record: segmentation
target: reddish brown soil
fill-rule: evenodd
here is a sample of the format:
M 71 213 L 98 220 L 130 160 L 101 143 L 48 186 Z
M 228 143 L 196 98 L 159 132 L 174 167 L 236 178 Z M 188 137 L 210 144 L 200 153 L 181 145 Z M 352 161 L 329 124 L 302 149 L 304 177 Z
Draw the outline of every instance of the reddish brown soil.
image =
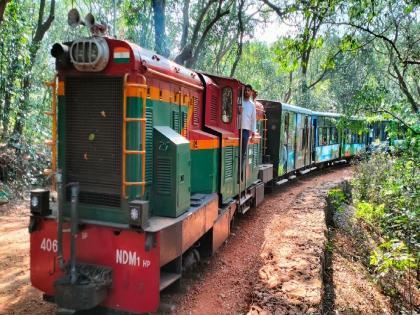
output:
M 287 274 L 269 269 L 267 262 L 275 258 L 276 241 L 281 245 L 284 239 L 275 238 L 279 231 L 287 233 L 291 252 L 287 255 L 293 259 L 295 248 L 303 248 L 307 244 L 293 244 L 294 235 L 305 234 L 304 226 L 295 225 L 298 212 L 309 212 L 324 205 L 315 204 L 313 199 L 307 197 L 306 192 L 328 182 L 335 182 L 351 176 L 351 168 L 343 167 L 314 173 L 278 188 L 275 192 L 268 196 L 260 207 L 249 212 L 242 218 L 237 219 L 231 235 L 226 244 L 207 262 L 203 263 L 193 275 L 186 277 L 180 291 L 169 294 L 171 302 L 175 304 L 176 308 L 173 314 L 243 314 L 251 311 L 255 313 L 274 313 L 283 314 L 272 309 L 259 309 L 257 304 L 262 301 L 258 295 L 262 280 L 274 289 L 278 282 L 296 278 L 302 278 L 302 271 L 288 270 Z M 27 228 L 28 218 L 24 205 L 2 216 L 8 206 L 0 207 L 0 314 L 54 314 L 55 310 L 54 306 L 42 301 L 40 292 L 30 286 L 29 275 L 29 248 Z M 352 273 L 342 274 L 334 268 L 339 280 L 348 283 L 359 280 Z M 318 231 L 322 235 L 326 227 L 320 227 Z M 284 305 L 290 302 L 296 304 L 296 301 L 284 301 Z M 315 283 L 312 287 L 319 287 L 321 283 Z M 292 294 L 293 281 L 289 283 Z M 307 236 L 315 238 L 320 235 Z M 268 275 L 264 281 L 264 273 Z M 361 300 L 365 297 L 357 295 Z M 311 294 L 306 294 L 310 300 Z M 354 277 L 351 281 L 347 277 Z M 299 272 L 298 277 L 293 276 Z M 301 311 L 312 311 L 308 309 Z
M 21 315 L 25 314 L 38 315 L 54 314 L 55 308 L 42 300 L 41 293 L 30 285 L 29 274 L 29 236 L 27 227 L 29 215 L 28 216 L 26 202 L 18 206 L 4 205 L 0 207 L 0 314 L 9 315 Z
M 378 286 L 372 281 L 372 277 L 367 271 L 365 267 L 358 258 L 355 241 L 340 230 L 336 230 L 333 239 L 334 246 L 332 268 L 335 291 L 334 307 L 337 313 L 342 314 L 394 314 L 391 303 L 389 298 L 383 295 Z
M 298 278 L 302 270 L 286 270 L 290 274 L 285 274 L 285 270 L 273 270 L 271 262 L 265 263 L 273 258 L 276 252 L 268 253 L 267 248 L 274 249 L 285 243 L 284 239 L 274 237 L 281 231 L 287 230 L 289 247 L 283 251 L 291 250 L 288 254 L 290 258 L 294 257 L 293 251 L 306 244 L 293 244 L 294 235 L 306 233 L 304 227 L 295 225 L 297 215 L 301 212 L 306 212 L 315 207 L 323 212 L 323 205 L 314 205 L 311 199 L 304 199 L 305 192 L 328 182 L 337 182 L 351 176 L 351 168 L 344 168 L 318 172 L 296 180 L 281 187 L 269 196 L 259 208 L 249 212 L 244 218 L 239 219 L 232 234 L 227 243 L 210 261 L 207 267 L 203 269 L 197 280 L 187 282 L 187 288 L 183 294 L 174 298 L 177 302 L 175 314 L 239 314 L 248 313 L 250 306 L 255 314 L 266 312 L 253 304 L 256 291 L 262 294 L 260 288 L 261 281 L 265 281 L 270 286 L 275 287 L 277 282 L 287 279 L 293 280 L 299 272 Z M 295 287 L 293 281 L 288 281 L 291 299 L 283 304 L 295 304 L 299 302 L 292 297 L 294 293 L 302 294 L 296 291 L 303 289 Z M 323 238 L 325 226 L 318 231 Z M 320 286 L 321 282 L 310 285 Z M 311 299 L 309 291 L 307 299 Z M 305 257 L 300 257 L 304 263 Z M 281 311 L 277 314 L 286 314 Z M 290 213 L 289 209 L 294 209 Z

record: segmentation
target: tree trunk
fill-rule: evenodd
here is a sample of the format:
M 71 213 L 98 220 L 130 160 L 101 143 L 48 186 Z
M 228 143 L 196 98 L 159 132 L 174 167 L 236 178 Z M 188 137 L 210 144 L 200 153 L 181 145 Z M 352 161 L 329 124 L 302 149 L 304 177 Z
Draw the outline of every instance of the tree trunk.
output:
M 190 0 L 184 0 L 183 13 L 183 22 L 182 33 L 181 42 L 180 44 L 181 50 L 186 46 L 188 38 L 189 26 L 189 8 Z
M 12 97 L 12 92 L 14 84 L 18 70 L 19 62 L 16 56 L 12 61 L 11 65 L 8 71 L 8 76 L 6 79 L 5 88 L 4 101 L 4 105 L 2 115 L 2 121 L 3 129 L 1 137 L 2 142 L 7 138 L 9 128 L 10 116 Z
M 238 48 L 236 57 L 231 70 L 230 77 L 233 77 L 235 73 L 238 64 L 242 55 L 243 47 L 243 41 L 244 29 L 242 15 L 243 8 L 245 1 L 246 0 L 239 0 L 238 17 L 238 27 L 239 31 Z
M 152 0 L 152 6 L 154 13 L 155 38 L 155 51 L 159 54 L 165 57 L 169 57 L 170 53 L 167 47 L 165 31 L 165 7 L 166 5 L 165 0 Z
M 4 13 L 7 5 L 10 0 L 0 0 L 0 25 L 2 24 L 3 20 Z
M 229 8 L 222 12 L 222 0 L 219 0 L 218 10 L 217 8 L 216 14 L 206 26 L 203 32 L 199 42 L 194 50 L 192 57 L 188 60 L 186 62 L 186 66 L 190 68 L 194 67 L 203 48 L 208 34 L 212 28 L 222 17 L 230 13 Z M 232 2 L 227 6 L 229 7 L 233 2 Z
M 395 62 L 391 62 L 398 79 L 398 83 L 401 90 L 403 92 L 407 99 L 410 104 L 412 112 L 416 114 L 419 112 L 419 105 L 415 100 L 408 87 L 405 81 L 403 76 L 399 70 L 398 67 Z
M 292 94 L 292 89 L 293 75 L 293 71 L 290 71 L 289 74 L 289 86 L 287 91 L 284 97 L 284 102 L 288 103 L 291 98 Z
M 39 49 L 44 36 L 50 27 L 54 19 L 55 15 L 55 0 L 51 0 L 50 7 L 50 11 L 47 19 L 44 21 L 45 0 L 41 0 L 40 5 L 38 17 L 38 21 L 34 36 L 31 44 L 29 49 L 30 51 L 30 61 L 26 69 L 25 73 L 25 77 L 22 84 L 23 94 L 23 100 L 18 106 L 17 114 L 15 123 L 13 131 L 9 141 L 9 146 L 20 142 L 24 128 L 25 120 L 29 107 L 29 98 L 31 86 L 31 75 L 33 66 L 35 62 L 36 56 Z

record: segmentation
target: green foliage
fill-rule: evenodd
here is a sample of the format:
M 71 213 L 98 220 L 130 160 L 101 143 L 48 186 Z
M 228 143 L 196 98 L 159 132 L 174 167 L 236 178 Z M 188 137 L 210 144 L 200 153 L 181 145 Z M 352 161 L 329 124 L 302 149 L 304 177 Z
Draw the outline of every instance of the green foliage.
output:
M 369 159 L 356 166 L 355 177 L 353 184 L 354 190 L 353 195 L 356 200 L 356 216 L 379 229 L 387 241 L 380 245 L 372 254 L 371 263 L 377 267 L 377 271 L 382 274 L 392 270 L 403 270 L 416 267 L 419 261 L 420 243 L 419 233 L 420 229 L 420 169 L 420 162 L 419 135 L 410 135 L 409 131 L 406 135 L 409 145 L 406 150 L 399 150 L 397 155 L 391 155 L 387 153 L 376 153 Z
M 376 206 L 371 204 L 367 202 L 360 202 L 356 203 L 356 218 L 359 218 L 373 225 L 378 224 L 380 224 L 381 221 L 384 217 L 385 212 L 384 205 L 385 204 L 383 204 Z
M 335 210 L 341 213 L 342 212 L 344 212 L 345 208 L 343 204 L 347 202 L 348 200 L 347 196 L 346 195 L 342 190 L 341 188 L 336 188 L 329 190 L 328 195 L 330 201 Z
M 370 258 L 370 264 L 373 265 L 378 273 L 383 276 L 387 274 L 390 270 L 397 271 L 405 271 L 409 269 L 417 269 L 417 263 L 416 258 L 406 245 L 405 243 L 397 239 L 392 239 L 383 243 L 376 249 L 374 251 Z
M 331 240 L 327 242 L 325 246 L 326 251 L 329 251 L 327 252 L 332 253 L 334 250 L 334 242 Z

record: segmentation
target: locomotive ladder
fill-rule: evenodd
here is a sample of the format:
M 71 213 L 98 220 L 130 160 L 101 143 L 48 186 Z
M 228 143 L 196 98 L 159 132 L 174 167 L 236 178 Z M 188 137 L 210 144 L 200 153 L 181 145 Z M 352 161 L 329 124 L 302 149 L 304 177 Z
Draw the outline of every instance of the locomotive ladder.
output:
M 44 83 L 51 88 L 52 92 L 52 96 L 51 111 L 44 112 L 44 114 L 51 117 L 52 121 L 52 135 L 51 139 L 45 140 L 45 144 L 51 147 L 51 169 L 45 169 L 44 172 L 45 175 L 52 176 L 51 183 L 52 191 L 56 191 L 56 180 L 55 176 L 53 176 L 56 172 L 57 168 L 57 89 L 58 83 L 57 85 L 58 76 L 56 75 L 52 81 Z
M 132 186 L 141 186 L 141 195 L 144 196 L 146 181 L 145 182 L 146 147 L 146 95 L 147 91 L 146 78 L 141 75 L 144 83 L 143 84 L 135 83 L 129 83 L 128 78 L 129 74 L 128 73 L 124 76 L 123 99 L 123 137 L 122 141 L 123 145 L 122 156 L 122 197 L 127 199 L 126 192 L 127 187 Z M 127 96 L 129 88 L 134 88 L 136 92 L 135 95 L 142 98 L 143 103 L 142 114 L 142 118 L 131 118 L 127 117 Z M 133 182 L 127 181 L 126 159 L 127 155 L 141 155 L 141 181 L 137 182 Z M 127 123 L 139 123 L 141 126 L 140 130 L 141 134 L 141 150 L 127 150 L 127 141 L 126 137 L 127 133 Z

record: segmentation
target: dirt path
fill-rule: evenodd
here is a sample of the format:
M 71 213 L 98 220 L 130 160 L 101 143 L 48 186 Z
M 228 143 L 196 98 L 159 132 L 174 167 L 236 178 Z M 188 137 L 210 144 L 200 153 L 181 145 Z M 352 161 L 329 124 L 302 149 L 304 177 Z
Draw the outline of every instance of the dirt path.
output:
M 319 186 L 327 182 L 338 181 L 351 176 L 351 168 L 341 167 L 321 172 L 315 172 L 285 185 L 269 196 L 259 208 L 249 212 L 245 217 L 237 220 L 231 236 L 225 245 L 206 263 L 192 276 L 185 280 L 181 292 L 171 293 L 171 300 L 176 301 L 176 308 L 173 314 L 236 314 L 247 313 L 255 297 L 253 293 L 260 278 L 259 271 L 265 260 L 261 256 L 264 245 L 273 233 L 273 228 L 291 227 L 293 229 L 295 217 L 282 217 L 283 213 L 294 205 L 298 196 L 304 194 L 308 189 Z M 29 275 L 29 247 L 27 227 L 28 219 L 27 213 L 21 209 L 6 216 L 0 216 L 0 314 L 54 314 L 55 307 L 42 301 L 40 292 L 30 286 Z M 299 206 L 296 210 L 314 207 L 308 199 Z M 301 233 L 303 227 L 299 226 L 289 233 Z M 281 217 L 282 226 L 272 225 L 274 221 Z
M 311 198 L 305 198 L 305 192 L 328 182 L 337 182 L 351 176 L 351 168 L 343 167 L 314 173 L 287 184 L 268 196 L 261 206 L 248 214 L 237 222 L 233 235 L 229 238 L 228 242 L 210 261 L 207 267 L 203 268 L 195 280 L 187 280 L 185 291 L 175 299 L 177 303 L 174 314 L 195 314 L 199 315 L 208 314 L 243 314 L 248 312 L 251 305 L 255 315 L 261 312 L 254 304 L 255 300 L 263 300 L 264 296 L 260 289 L 260 279 L 265 277 L 260 273 L 266 273 L 266 282 L 275 287 L 276 283 L 286 279 L 277 279 L 285 271 L 270 270 L 270 261 L 276 253 L 276 241 L 278 250 L 283 241 L 275 237 L 281 230 L 287 233 L 289 246 L 281 248 L 282 253 L 289 252 L 285 255 L 292 258 L 296 249 L 307 244 L 293 244 L 294 235 L 305 234 L 307 229 L 301 225 L 296 225 L 296 217 L 301 212 L 309 211 L 314 208 L 323 209 L 323 204 L 315 204 Z M 288 289 L 292 296 L 296 293 L 293 279 L 289 283 Z M 295 308 L 291 310 L 291 314 L 297 314 L 312 310 Z M 302 302 L 293 298 L 288 301 L 284 299 L 284 304 L 298 304 Z M 319 228 L 318 236 L 324 237 L 323 233 L 324 226 Z M 287 272 L 301 273 L 303 271 L 293 268 Z M 321 282 L 308 285 L 308 290 L 313 286 L 320 286 Z M 285 310 L 279 310 L 278 314 L 286 314 Z M 307 235 L 309 239 L 317 235 Z M 311 226 L 311 222 L 307 222 L 307 227 Z M 300 257 L 301 261 L 304 262 L 305 257 Z M 257 297 L 255 292 L 262 295 Z M 267 314 L 263 310 L 260 314 Z M 273 308 L 280 307 L 274 304 Z M 292 212 L 287 211 L 292 208 Z
M 30 285 L 29 274 L 29 240 L 28 225 L 29 217 L 25 206 L 25 205 L 6 209 L 7 205 L 3 205 L 0 209 L 0 213 L 7 212 L 7 216 L 0 216 L 0 314 L 8 315 L 23 314 L 39 315 L 52 314 L 55 308 L 42 300 L 42 294 Z

